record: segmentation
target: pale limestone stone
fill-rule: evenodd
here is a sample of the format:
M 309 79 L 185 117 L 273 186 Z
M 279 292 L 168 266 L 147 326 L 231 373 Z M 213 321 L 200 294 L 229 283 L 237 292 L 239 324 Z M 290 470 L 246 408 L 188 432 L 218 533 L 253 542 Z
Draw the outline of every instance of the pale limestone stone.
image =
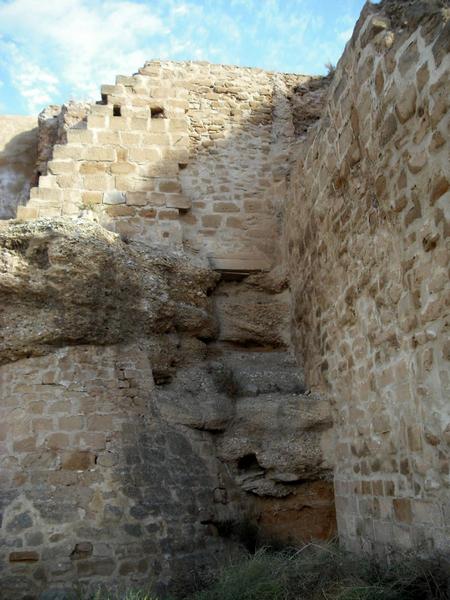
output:
M 116 191 L 112 191 L 108 192 L 103 193 L 103 203 L 106 204 L 124 204 L 126 201 L 126 197 L 125 193 Z

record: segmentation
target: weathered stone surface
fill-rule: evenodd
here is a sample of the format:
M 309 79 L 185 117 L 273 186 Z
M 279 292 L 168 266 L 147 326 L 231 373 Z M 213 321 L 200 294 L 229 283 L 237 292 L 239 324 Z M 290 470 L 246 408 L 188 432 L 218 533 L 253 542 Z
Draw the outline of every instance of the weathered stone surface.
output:
M 36 163 L 36 173 L 38 177 L 41 175 L 47 175 L 47 166 L 52 157 L 53 149 L 56 144 L 64 144 L 67 140 L 67 132 L 71 127 L 83 132 L 89 108 L 88 103 L 75 102 L 71 101 L 66 104 L 61 105 L 51 105 L 42 110 L 38 117 L 38 141 Z
M 329 403 L 313 396 L 265 394 L 261 396 L 249 398 L 240 398 L 236 400 L 233 423 L 226 430 L 219 443 L 219 457 L 226 462 L 234 462 L 237 466 L 237 480 L 244 489 L 256 495 L 281 497 L 289 495 L 292 490 L 283 483 L 290 484 L 300 480 L 315 479 L 330 473 L 330 465 L 324 464 L 322 450 L 320 444 L 321 432 L 332 425 Z
M 316 78 L 204 63 L 149 62 L 133 77 L 118 76 L 116 85 L 102 87 L 102 104 L 51 108 L 41 117 L 40 180 L 17 215 L 29 223 L 0 223 L 0 423 L 3 592 L 10 598 L 50 597 L 76 580 L 89 592 L 105 581 L 109 587 L 155 582 L 156 591 L 185 591 L 188 580 L 200 580 L 223 557 L 237 548 L 240 527 L 255 526 L 261 539 L 292 544 L 333 534 L 335 524 L 331 473 L 334 466 L 337 517 L 341 539 L 350 549 L 376 552 L 418 545 L 448 553 L 449 345 L 445 337 L 448 327 L 448 73 L 448 11 L 443 0 L 387 0 L 378 5 L 367 3 L 334 76 Z M 297 364 L 288 352 L 293 342 Z
M 335 479 L 336 509 L 340 539 L 349 549 L 383 553 L 391 549 L 417 548 L 419 538 L 424 552 L 449 552 L 450 529 L 442 516 L 448 501 L 448 456 L 445 431 L 448 422 L 449 358 L 443 352 L 448 324 L 448 234 L 442 207 L 448 206 L 449 148 L 447 130 L 450 76 L 444 50 L 448 45 L 448 3 L 438 0 L 428 2 L 387 0 L 378 5 L 367 3 L 331 83 L 327 119 L 322 118 L 298 150 L 296 165 L 292 168 L 288 185 L 290 190 L 284 218 L 286 252 L 292 296 L 291 327 L 298 358 L 304 360 L 306 385 L 330 394 L 335 425 Z M 346 149 L 356 147 L 358 161 Z
M 3 362 L 25 356 L 42 354 L 67 343 L 86 343 L 109 344 L 162 332 L 183 331 L 206 338 L 214 336 L 216 325 L 210 311 L 210 302 L 207 295 L 216 283 L 216 275 L 208 269 L 194 266 L 183 253 L 149 249 L 138 244 L 124 244 L 118 236 L 89 221 L 51 220 L 44 219 L 24 224 L 12 224 L 0 233 L 1 261 L 0 294 L 2 301 L 0 318 L 3 334 L 0 344 L 0 355 Z
M 34 164 L 36 160 L 38 137 L 37 121 L 36 117 L 0 116 L 0 219 L 7 219 L 15 217 L 18 205 L 25 204 L 29 196 L 30 187 L 34 182 Z

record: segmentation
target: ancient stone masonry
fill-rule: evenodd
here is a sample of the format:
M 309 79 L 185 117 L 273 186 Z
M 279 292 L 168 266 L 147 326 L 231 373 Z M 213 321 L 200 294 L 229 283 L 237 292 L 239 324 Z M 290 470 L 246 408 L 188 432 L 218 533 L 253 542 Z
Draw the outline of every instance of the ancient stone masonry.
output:
M 102 225 L 131 239 L 184 245 L 187 249 L 210 257 L 214 264 L 230 266 L 233 260 L 249 261 L 257 268 L 271 266 L 278 231 L 274 214 L 277 204 L 277 184 L 286 171 L 286 158 L 297 120 L 307 124 L 317 116 L 325 87 L 322 79 L 313 79 L 313 90 L 309 91 L 311 77 L 275 74 L 259 70 L 198 63 L 178 63 L 151 61 L 133 77 L 117 76 L 116 85 L 102 85 L 102 102 L 91 107 L 68 105 L 59 118 L 52 107 L 43 114 L 39 171 L 44 174 L 46 153 L 53 152 L 53 158 L 48 164 L 48 173 L 31 192 L 31 200 L 17 212 L 20 219 L 41 216 L 78 215 L 81 210 L 91 210 Z M 308 110 L 300 110 L 308 103 Z
M 220 276 L 210 269 L 194 265 L 183 252 L 122 241 L 119 236 L 86 219 L 45 218 L 8 227 L 0 237 L 3 270 L 0 289 L 2 338 L 0 345 L 0 432 L 2 455 L 2 598 L 50 597 L 58 591 L 67 596 L 75 582 L 93 591 L 103 582 L 121 586 L 153 584 L 157 590 L 187 586 L 235 550 L 240 542 L 255 543 L 244 533 L 258 528 L 260 537 L 288 541 L 328 536 L 334 529 L 334 510 L 330 480 L 331 464 L 322 454 L 323 437 L 331 426 L 329 405 L 316 395 L 305 395 L 301 374 L 286 351 L 271 352 L 267 343 L 239 353 L 220 336 L 212 294 Z
M 284 221 L 286 248 L 293 302 L 291 329 L 299 356 L 303 359 L 309 385 L 327 392 L 333 398 L 336 442 L 335 495 L 340 539 L 350 548 L 374 550 L 385 556 L 389 548 L 417 549 L 427 553 L 450 552 L 449 432 L 450 428 L 449 281 L 450 248 L 449 243 L 450 194 L 449 190 L 450 12 L 446 2 L 386 2 L 365 7 L 334 76 L 324 116 L 297 150 Z
M 186 589 L 244 543 L 251 548 L 257 538 L 293 544 L 312 537 L 326 538 L 336 530 L 328 442 L 331 425 L 329 404 L 317 394 L 306 393 L 302 372 L 290 356 L 288 331 L 289 297 L 286 278 L 276 263 L 289 143 L 317 117 L 329 80 L 194 63 L 149 63 L 134 77 L 118 77 L 116 86 L 102 86 L 102 104 L 50 107 L 40 115 L 36 167 L 40 179 L 28 202 L 18 206 L 18 221 L 5 224 L 1 234 L 0 345 L 2 484 L 2 593 L 7 598 L 46 597 L 69 593 L 75 583 L 93 592 L 100 584 L 151 585 L 158 591 Z
M 427 554 L 450 554 L 449 263 L 449 187 L 450 9 L 444 0 L 389 0 L 366 5 L 333 76 L 311 77 L 195 62 L 149 62 L 136 74 L 102 87 L 98 104 L 71 103 L 43 110 L 37 127 L 6 117 L 0 154 L 1 215 L 0 228 L 0 600 L 68 598 L 75 585 L 92 592 L 100 585 L 152 586 L 157 593 L 186 591 L 244 544 L 253 549 L 258 540 L 292 544 L 335 535 L 335 508 L 340 539 L 347 548 L 386 556 L 392 551 L 413 548 Z

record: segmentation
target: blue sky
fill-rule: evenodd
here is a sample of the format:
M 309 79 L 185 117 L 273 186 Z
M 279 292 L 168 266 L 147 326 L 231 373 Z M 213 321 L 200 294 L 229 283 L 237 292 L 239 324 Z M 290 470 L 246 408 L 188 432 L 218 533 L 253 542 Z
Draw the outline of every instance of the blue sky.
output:
M 154 58 L 178 60 L 207 60 L 211 62 L 255 66 L 271 70 L 311 74 L 324 74 L 326 62 L 337 63 L 363 5 L 364 0 L 0 0 L 0 114 L 37 114 L 45 105 L 70 100 L 97 100 L 101 83 L 113 83 L 116 74 L 132 74 L 147 60 Z

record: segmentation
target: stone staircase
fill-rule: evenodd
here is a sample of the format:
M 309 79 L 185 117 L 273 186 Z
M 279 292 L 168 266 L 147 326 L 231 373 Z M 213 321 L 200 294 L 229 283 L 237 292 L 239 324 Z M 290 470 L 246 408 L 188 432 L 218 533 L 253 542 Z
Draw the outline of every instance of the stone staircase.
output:
M 180 104 L 176 84 L 167 82 L 161 87 L 160 77 L 146 69 L 131 77 L 117 76 L 115 85 L 103 85 L 101 89 L 102 102 L 86 106 L 84 118 L 65 127 L 65 136 L 58 136 L 50 154 L 51 158 L 47 165 L 47 174 L 39 177 L 38 185 L 32 188 L 27 204 L 18 208 L 17 217 L 22 220 L 62 216 L 76 217 L 87 210 L 105 227 L 131 239 L 147 243 L 171 244 L 175 247 L 181 244 L 181 228 L 180 217 L 191 208 L 191 203 L 181 192 L 179 169 L 187 163 L 189 142 L 188 123 L 185 113 L 185 102 Z

